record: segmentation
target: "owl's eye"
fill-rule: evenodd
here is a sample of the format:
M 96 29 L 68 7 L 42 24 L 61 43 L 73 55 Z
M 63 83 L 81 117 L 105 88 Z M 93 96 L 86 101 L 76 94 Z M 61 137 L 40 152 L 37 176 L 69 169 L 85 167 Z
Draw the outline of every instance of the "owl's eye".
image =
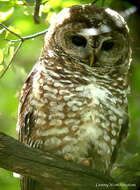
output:
M 83 36 L 73 35 L 71 38 L 73 44 L 77 46 L 80 46 L 85 47 L 87 43 L 87 41 Z
M 107 41 L 103 42 L 101 49 L 101 50 L 106 51 L 111 50 L 113 48 L 114 44 L 114 42 L 112 41 Z

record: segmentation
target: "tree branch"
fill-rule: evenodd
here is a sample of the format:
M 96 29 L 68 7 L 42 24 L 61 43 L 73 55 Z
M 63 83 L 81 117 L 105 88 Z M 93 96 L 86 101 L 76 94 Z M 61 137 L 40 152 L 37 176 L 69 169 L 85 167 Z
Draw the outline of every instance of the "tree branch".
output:
M 0 22 L 0 26 L 7 30 L 9 32 L 19 38 L 16 40 L 5 39 L 11 42 L 15 42 L 24 41 L 37 37 L 45 34 L 48 30 L 46 29 L 40 32 L 38 32 L 34 34 L 27 36 L 23 37 L 9 29 L 7 26 L 1 23 Z
M 20 38 L 21 41 L 22 39 L 22 37 L 18 34 L 9 29 L 7 26 L 2 23 L 0 23 L 0 26 L 4 28 L 12 34 L 19 38 Z
M 23 41 L 21 41 L 18 45 L 10 61 L 0 76 L 0 79 L 3 77 L 9 68 L 13 61 L 13 60 L 17 54 L 22 45 Z
M 34 15 L 34 20 L 36 24 L 39 24 L 40 22 L 39 14 L 41 2 L 41 0 L 35 0 L 35 4 Z
M 44 30 L 40 32 L 27 36 L 24 37 L 20 37 L 20 39 L 14 40 L 9 40 L 7 41 L 14 42 L 23 41 L 31 39 L 45 34 L 48 30 L 46 30 L 48 29 Z
M 17 54 L 21 47 L 24 41 L 37 37 L 43 35 L 48 31 L 46 30 L 44 30 L 42 31 L 28 36 L 22 37 L 18 34 L 9 29 L 7 26 L 1 23 L 0 24 L 1 28 L 2 27 L 9 32 L 18 38 L 17 40 L 13 40 L 5 39 L 8 41 L 12 42 L 16 43 L 14 42 L 19 42 L 19 43 L 10 61 L 0 76 L 0 79 L 3 77 L 9 68 L 13 61 L 13 60 Z
M 51 188 L 54 190 L 58 189 L 65 190 L 92 190 L 97 189 L 98 184 L 113 184 L 114 180 L 110 177 L 89 168 L 75 163 L 71 161 L 66 161 L 59 157 L 46 152 L 46 153 L 40 151 L 26 146 L 22 144 L 18 141 L 11 137 L 4 134 L 0 132 L 0 167 L 4 168 L 11 171 L 18 173 L 22 175 L 29 176 L 35 179 L 44 184 L 49 188 Z M 109 190 L 119 189 L 119 187 L 115 187 L 111 186 Z M 107 187 L 100 187 L 101 190 L 105 190 Z

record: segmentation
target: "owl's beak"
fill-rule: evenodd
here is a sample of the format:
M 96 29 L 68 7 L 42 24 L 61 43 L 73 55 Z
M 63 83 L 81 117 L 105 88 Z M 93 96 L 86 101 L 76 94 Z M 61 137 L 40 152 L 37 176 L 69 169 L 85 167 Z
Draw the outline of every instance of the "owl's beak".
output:
M 95 57 L 94 54 L 92 54 L 89 59 L 89 65 L 92 67 L 95 61 Z

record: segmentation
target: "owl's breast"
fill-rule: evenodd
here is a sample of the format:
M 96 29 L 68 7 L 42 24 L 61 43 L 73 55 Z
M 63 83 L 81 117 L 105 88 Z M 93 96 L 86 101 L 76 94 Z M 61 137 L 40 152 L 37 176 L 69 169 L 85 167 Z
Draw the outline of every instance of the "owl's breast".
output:
M 32 105 L 35 109 L 34 113 L 36 120 L 36 125 L 32 134 L 32 138 L 33 138 L 37 141 L 42 141 L 43 149 L 48 151 L 52 151 L 61 155 L 67 156 L 71 156 L 73 160 L 78 160 L 89 156 L 90 155 L 97 154 L 105 159 L 110 160 L 112 153 L 117 142 L 122 122 L 123 122 L 123 110 L 116 106 L 117 100 L 115 97 L 111 97 L 112 95 L 110 91 L 106 89 L 98 87 L 96 83 L 86 85 L 74 84 L 71 80 L 65 79 L 61 79 L 59 75 L 55 73 L 50 72 L 48 76 L 43 79 L 42 73 L 38 74 L 33 82 L 33 95 L 31 102 Z

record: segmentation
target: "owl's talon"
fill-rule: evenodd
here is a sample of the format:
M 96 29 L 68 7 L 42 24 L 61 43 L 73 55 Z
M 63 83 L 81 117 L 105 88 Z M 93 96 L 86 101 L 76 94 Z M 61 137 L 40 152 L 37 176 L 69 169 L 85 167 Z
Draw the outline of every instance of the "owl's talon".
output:
M 64 158 L 66 160 L 73 160 L 73 157 L 70 155 L 65 155 Z
M 93 158 L 91 157 L 84 159 L 79 162 L 84 165 L 89 167 L 92 166 L 92 162 Z

